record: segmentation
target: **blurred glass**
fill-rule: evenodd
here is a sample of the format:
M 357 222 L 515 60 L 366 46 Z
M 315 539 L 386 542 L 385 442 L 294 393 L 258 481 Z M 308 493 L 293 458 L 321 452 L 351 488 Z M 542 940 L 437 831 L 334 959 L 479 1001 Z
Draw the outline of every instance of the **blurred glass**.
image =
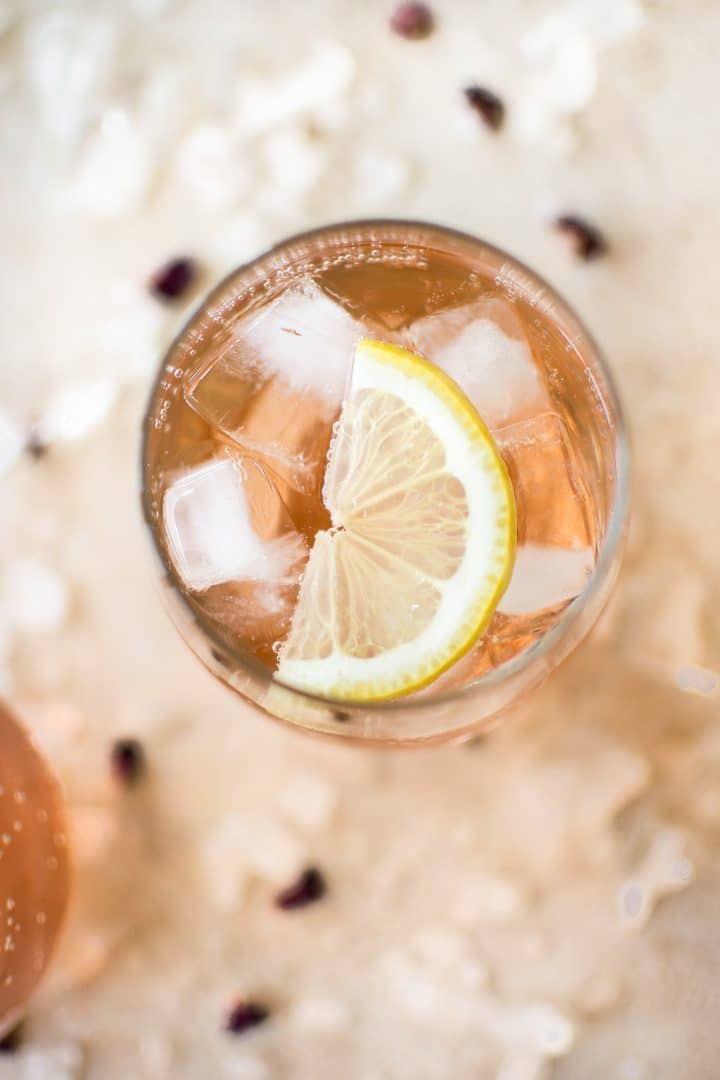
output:
M 30 736 L 4 704 L 0 704 L 0 1037 L 21 1019 L 28 1001 L 46 969 L 59 935 L 67 908 L 70 883 L 70 867 L 63 799 L 58 781 L 33 743 Z

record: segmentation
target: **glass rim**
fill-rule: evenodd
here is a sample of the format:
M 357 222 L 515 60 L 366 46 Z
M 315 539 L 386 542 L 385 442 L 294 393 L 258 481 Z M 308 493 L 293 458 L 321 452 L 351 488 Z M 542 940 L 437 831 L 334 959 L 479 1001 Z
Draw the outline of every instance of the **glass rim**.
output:
M 466 702 L 482 689 L 502 686 L 549 654 L 580 620 L 602 589 L 622 549 L 629 512 L 631 463 L 627 423 L 614 376 L 594 336 L 564 297 L 539 274 L 510 252 L 472 234 L 441 224 L 409 218 L 361 218 L 327 224 L 293 234 L 275 243 L 229 272 L 193 306 L 162 355 L 143 416 L 140 452 L 141 494 L 144 522 L 151 535 L 153 548 L 183 606 L 202 632 L 219 651 L 229 654 L 248 675 L 259 677 L 268 685 L 277 685 L 286 693 L 317 706 L 351 712 L 406 713 Z M 468 245 L 481 246 L 491 254 L 509 259 L 527 282 L 538 287 L 550 303 L 563 311 L 583 334 L 591 348 L 603 379 L 602 408 L 607 412 L 606 399 L 611 408 L 616 474 L 614 498 L 593 571 L 582 593 L 570 602 L 558 621 L 536 644 L 473 682 L 428 697 L 413 695 L 384 701 L 362 702 L 314 694 L 286 683 L 258 661 L 231 647 L 213 626 L 200 621 L 179 583 L 175 569 L 166 557 L 147 511 L 146 454 L 149 421 L 158 386 L 167 363 L 191 326 L 235 278 L 285 249 L 343 231 L 380 229 L 414 229 L 437 233 Z

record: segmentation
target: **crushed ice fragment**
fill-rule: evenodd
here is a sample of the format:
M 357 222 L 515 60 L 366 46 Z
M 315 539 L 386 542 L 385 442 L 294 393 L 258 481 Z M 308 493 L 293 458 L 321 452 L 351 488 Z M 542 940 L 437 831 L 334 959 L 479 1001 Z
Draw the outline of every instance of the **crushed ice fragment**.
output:
M 285 581 L 304 554 L 304 545 L 298 534 L 290 531 L 271 536 L 283 510 L 280 498 L 268 477 L 255 463 L 248 463 L 245 469 L 229 458 L 212 461 L 188 472 L 167 489 L 163 503 L 163 519 L 171 558 L 186 588 L 192 591 L 203 591 L 215 585 L 238 580 L 273 582 Z M 264 508 L 268 516 L 260 522 L 246 491 L 249 482 L 263 489 L 265 497 Z
M 280 796 L 279 806 L 289 819 L 301 827 L 313 832 L 318 831 L 328 826 L 336 806 L 337 798 L 334 789 L 321 778 L 305 773 L 292 778 Z
M 306 131 L 290 128 L 270 133 L 264 141 L 263 150 L 271 187 L 287 196 L 292 194 L 297 196 L 310 192 L 319 179 L 325 166 L 326 153 L 318 140 L 311 137 Z
M 108 9 L 72 10 L 54 5 L 41 14 L 39 7 L 32 16 L 28 11 L 22 41 L 24 71 L 42 123 L 51 137 L 62 145 L 73 147 L 96 115 L 98 102 L 102 100 L 113 71 L 121 35 L 118 31 L 117 16 Z
M 617 899 L 621 918 L 630 929 L 643 927 L 661 898 L 686 888 L 695 878 L 695 866 L 686 854 L 686 836 L 679 828 L 665 827 L 659 830 L 653 838 L 644 856 L 634 871 L 633 877 L 622 885 Z
M 138 1042 L 139 1055 L 145 1075 L 157 1078 L 171 1076 L 173 1071 L 172 1064 L 172 1046 L 170 1042 L 158 1034 L 148 1032 L 142 1035 Z
M 307 60 L 276 79 L 259 79 L 243 78 L 235 118 L 236 131 L 244 137 L 254 136 L 300 116 L 313 114 L 315 110 L 326 107 L 347 91 L 354 78 L 356 66 L 352 53 L 342 45 L 331 41 L 316 43 L 313 53 Z
M 7 564 L 2 580 L 2 606 L 5 619 L 13 628 L 30 633 L 51 631 L 62 624 L 68 613 L 70 602 L 69 588 L 63 578 L 42 562 L 30 556 L 21 556 Z
M 76 212 L 99 218 L 111 218 L 137 209 L 145 196 L 152 174 L 152 166 L 148 147 L 130 114 L 125 109 L 113 108 L 106 111 L 101 121 L 99 129 L 88 141 L 83 152 L 75 175 L 66 193 L 67 206 Z
M 510 1051 L 501 1063 L 495 1080 L 540 1080 L 547 1075 L 544 1058 L 541 1054 L 523 1048 Z
M 499 612 L 510 615 L 522 615 L 540 611 L 569 601 L 581 594 L 590 579 L 594 566 L 594 552 L 588 547 L 575 549 L 555 547 L 529 543 L 518 547 L 511 582 L 498 607 Z
M 571 0 L 562 11 L 565 18 L 573 21 L 587 33 L 589 39 L 599 48 L 616 44 L 633 35 L 645 24 L 646 13 L 640 0 L 610 0 L 600 5 L 590 0 Z
M 705 668 L 693 665 L 685 665 L 677 669 L 675 676 L 675 680 L 678 687 L 685 692 L 705 696 L 713 695 L 720 687 L 720 674 Z
M 47 443 L 78 440 L 86 436 L 101 424 L 111 410 L 117 395 L 117 384 L 107 377 L 81 383 L 71 384 L 60 390 L 52 397 L 37 426 L 38 436 Z
M 649 1069 L 645 1062 L 634 1056 L 629 1056 L 621 1059 L 616 1076 L 616 1080 L 648 1080 L 649 1075 Z
M 491 428 L 501 427 L 547 409 L 549 400 L 518 316 L 511 305 L 499 300 L 478 300 L 468 305 L 424 317 L 411 325 L 410 334 L 415 350 L 439 366 L 459 384 Z
M 587 1017 L 599 1017 L 617 1006 L 621 998 L 623 989 L 622 982 L 618 975 L 607 969 L 600 968 L 591 974 L 578 991 L 577 1006 L 580 1012 Z
M 577 132 L 571 121 L 592 101 L 598 84 L 598 64 L 600 51 L 636 32 L 644 22 L 644 13 L 638 0 L 614 0 L 601 4 L 579 0 L 566 0 L 525 33 L 520 40 L 520 50 L 526 62 L 519 76 L 519 90 L 512 112 L 513 128 L 521 138 L 542 146 L 545 151 L 559 156 L 569 154 L 577 145 Z
M 55 967 L 51 973 L 51 984 L 54 991 L 62 993 L 87 985 L 100 975 L 107 968 L 110 958 L 110 943 L 107 935 L 94 930 L 74 929 L 72 933 L 67 934 Z
M 461 925 L 470 928 L 480 924 L 503 925 L 511 921 L 521 914 L 525 905 L 525 897 L 521 888 L 513 881 L 503 876 L 491 872 L 481 873 L 472 878 L 459 882 L 455 890 L 451 911 L 453 918 Z
M 280 885 L 298 871 L 303 861 L 301 848 L 292 831 L 279 821 L 272 817 L 263 815 L 255 815 L 238 824 L 240 833 L 244 861 L 251 872 L 262 879 Z
M 549 14 L 540 25 L 526 33 L 521 40 L 521 49 L 528 61 L 532 65 L 534 98 L 543 102 L 548 110 L 566 114 L 577 112 L 588 104 L 594 95 L 597 83 L 597 63 L 595 50 L 584 28 L 568 18 L 565 12 L 558 11 Z
M 648 900 L 647 893 L 641 884 L 632 881 L 625 884 L 619 892 L 619 904 L 622 917 L 631 922 L 636 923 L 645 920 L 648 909 Z
M 251 880 L 255 878 L 279 887 L 299 873 L 304 861 L 303 852 L 294 835 L 288 827 L 273 817 L 259 813 L 250 815 L 230 817 L 210 835 L 204 852 L 210 893 L 218 907 L 223 910 L 233 910 L 237 908 Z
M 185 135 L 180 143 L 174 163 L 175 172 L 180 182 L 195 200 L 199 206 L 208 211 L 225 211 L 238 201 L 249 189 L 252 179 L 252 175 L 247 162 L 247 155 L 241 153 L 231 130 L 218 124 L 206 122 L 198 125 Z
M 292 1008 L 290 1014 L 290 1021 L 292 1026 L 308 1034 L 337 1032 L 347 1028 L 350 1021 L 350 1014 L 346 1005 L 340 1001 L 333 998 L 309 997 L 297 1002 Z
M 380 151 L 366 150 L 358 152 L 354 159 L 353 166 L 354 194 L 355 199 L 369 206 L 377 205 L 390 200 L 402 193 L 408 185 L 411 173 L 410 164 L 406 159 L 396 155 Z
M 23 449 L 24 441 L 19 430 L 4 409 L 0 406 L 0 476 L 7 471 L 20 456 Z
M 221 267 L 233 269 L 244 261 L 248 261 L 270 246 L 272 232 L 260 219 L 257 213 L 238 213 L 228 217 L 223 216 L 222 223 L 210 236 L 208 247 L 210 255 L 220 263 Z
M 118 819 L 110 811 L 100 806 L 74 806 L 71 813 L 73 845 L 73 856 L 79 866 L 95 862 L 106 856 L 118 833 Z
M 139 280 L 121 278 L 112 283 L 108 291 L 101 325 L 97 329 L 97 342 L 105 370 L 124 383 L 130 383 L 139 379 L 145 380 L 157 367 L 157 359 L 160 348 L 160 337 L 165 325 L 166 314 L 148 293 L 145 283 Z
M 518 1019 L 520 1028 L 525 1036 L 543 1056 L 554 1058 L 567 1054 L 575 1040 L 575 1029 L 570 1019 L 552 1005 L 540 1002 L 526 1007 L 520 1011 Z
M 49 1076 L 55 1080 L 79 1080 L 85 1070 L 85 1052 L 79 1043 L 67 1041 L 37 1047 L 29 1047 L 22 1051 L 22 1080 L 46 1080 Z

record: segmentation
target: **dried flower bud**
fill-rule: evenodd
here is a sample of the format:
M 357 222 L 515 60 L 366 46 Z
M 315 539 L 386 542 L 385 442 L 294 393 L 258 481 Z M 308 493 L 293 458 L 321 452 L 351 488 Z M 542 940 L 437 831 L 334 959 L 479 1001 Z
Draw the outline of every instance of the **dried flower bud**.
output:
M 250 1001 L 238 1001 L 231 1009 L 226 1018 L 225 1025 L 225 1030 L 234 1035 L 241 1034 L 265 1022 L 269 1016 L 269 1010 L 264 1006 L 258 1003 Z
M 431 11 L 426 4 L 415 2 L 407 2 L 399 5 L 394 12 L 390 20 L 390 27 L 398 35 L 411 40 L 419 40 L 428 37 L 434 29 L 434 19 Z
M 563 215 L 556 218 L 554 222 L 554 228 L 566 238 L 574 254 L 582 260 L 589 261 L 597 258 L 606 253 L 608 247 L 606 239 L 596 227 L 583 219 L 572 215 Z
M 112 747 L 110 759 L 112 773 L 118 781 L 126 785 L 130 785 L 137 782 L 145 770 L 145 756 L 143 748 L 138 740 L 131 738 L 123 738 L 115 741 Z
M 172 300 L 179 299 L 193 283 L 197 274 L 197 267 L 195 261 L 188 257 L 177 257 L 158 269 L 151 279 L 150 284 L 150 290 L 157 297 L 164 300 Z
M 481 118 L 488 128 L 494 131 L 499 130 L 504 122 L 505 112 L 505 107 L 501 99 L 491 91 L 483 87 L 475 85 L 464 88 L 464 93 L 466 100 L 471 107 Z
M 315 867 L 309 867 L 299 876 L 297 880 L 279 893 L 275 899 L 275 905 L 284 910 L 289 910 L 307 905 L 321 899 L 326 893 L 326 884 L 323 874 Z

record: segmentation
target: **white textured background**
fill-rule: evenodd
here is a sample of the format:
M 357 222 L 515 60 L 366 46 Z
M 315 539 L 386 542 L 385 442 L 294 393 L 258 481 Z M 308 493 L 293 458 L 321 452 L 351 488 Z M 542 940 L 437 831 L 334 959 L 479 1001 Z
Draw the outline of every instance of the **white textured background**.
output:
M 78 878 L 75 913 L 60 961 L 32 1011 L 20 1052 L 0 1058 L 2 1080 L 115 1080 L 237 1078 L 244 1080 L 486 1080 L 712 1080 L 718 1075 L 720 826 L 720 565 L 718 299 L 720 288 L 720 141 L 717 114 L 720 7 L 706 0 L 436 0 L 437 31 L 425 42 L 404 42 L 387 31 L 390 4 L 371 0 L 1 0 L 0 5 L 0 666 L 2 689 L 30 722 L 66 783 L 76 839 Z M 491 738 L 467 747 L 396 755 L 349 750 L 289 734 L 255 715 L 201 671 L 159 608 L 139 519 L 137 462 L 140 419 L 155 365 L 179 317 L 146 294 L 147 276 L 169 256 L 188 253 L 203 264 L 201 289 L 268 243 L 314 224 L 368 214 L 434 219 L 484 236 L 531 263 L 574 303 L 610 356 L 628 408 L 635 444 L 635 515 L 624 577 L 612 607 L 583 651 Z M 546 222 L 556 211 L 585 214 L 608 234 L 610 255 L 591 265 L 575 262 Z M 330 888 L 324 901 L 292 914 L 275 911 L 271 898 L 309 860 L 323 868 Z M 119 791 L 108 778 L 108 746 L 125 733 L 144 740 L 149 775 L 134 791 Z M 485 83 L 506 101 L 509 120 L 497 135 L 484 128 L 460 95 L 467 82 Z M 266 1002 L 272 1017 L 254 1032 L 234 1038 L 221 1030 L 226 1008 L 241 994 Z M 27 429 L 39 423 L 53 444 L 39 461 L 15 452 Z

